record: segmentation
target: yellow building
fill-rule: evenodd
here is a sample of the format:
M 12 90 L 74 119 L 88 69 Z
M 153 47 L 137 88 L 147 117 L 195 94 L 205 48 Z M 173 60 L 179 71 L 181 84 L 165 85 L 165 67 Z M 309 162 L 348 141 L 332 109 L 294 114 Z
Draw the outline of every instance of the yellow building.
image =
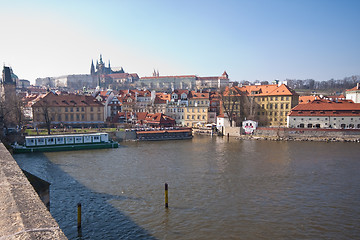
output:
M 287 126 L 287 116 L 291 109 L 296 106 L 299 102 L 299 96 L 294 91 L 284 84 L 280 85 L 274 84 L 272 85 L 251 85 L 238 87 L 234 87 L 235 92 L 242 96 L 246 96 L 246 98 L 240 98 L 241 103 L 237 102 L 234 106 L 236 109 L 233 111 L 236 113 L 253 120 L 259 121 L 260 125 L 273 126 Z
M 205 93 L 193 91 L 192 90 L 189 94 L 188 99 L 188 105 L 185 109 L 184 116 L 185 120 L 184 121 L 184 125 L 188 127 L 200 126 L 204 125 L 209 122 L 208 121 L 208 112 L 210 104 L 209 95 L 209 93 Z
M 93 96 L 69 94 L 63 95 L 59 95 L 49 92 L 38 100 L 32 105 L 33 115 L 33 122 L 35 126 L 46 124 L 47 121 L 51 121 L 51 125 L 63 125 L 79 127 L 82 126 L 87 127 L 91 126 L 95 127 L 104 125 L 105 118 L 104 113 L 104 107 L 101 102 L 97 101 Z

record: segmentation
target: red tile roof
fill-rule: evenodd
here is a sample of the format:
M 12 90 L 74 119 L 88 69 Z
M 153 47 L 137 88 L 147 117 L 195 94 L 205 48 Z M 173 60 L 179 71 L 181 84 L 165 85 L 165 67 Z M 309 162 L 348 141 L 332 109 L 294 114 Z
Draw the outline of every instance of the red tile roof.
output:
M 310 102 L 311 102 L 316 99 L 316 96 L 299 96 L 299 104 L 306 104 Z
M 178 76 L 163 76 L 147 77 L 141 77 L 141 79 L 154 79 L 169 78 L 196 78 L 196 75 L 180 75 Z
M 323 99 L 315 100 L 309 103 L 305 104 L 300 104 L 294 107 L 289 114 L 289 116 L 360 116 L 360 104 L 351 102 L 346 100 L 342 101 L 340 100 L 336 102 Z
M 271 84 L 273 85 L 248 85 L 240 87 L 234 87 L 237 88 L 242 92 L 245 92 L 247 95 L 252 96 L 287 96 L 296 94 L 293 90 L 288 87 L 287 85 L 283 84 L 279 86 L 275 84 Z
M 95 97 L 87 95 L 77 95 L 73 94 L 61 95 L 57 95 L 51 92 L 48 92 L 44 97 L 40 98 L 37 102 L 33 104 L 33 107 L 41 107 L 43 103 L 47 104 L 48 106 L 61 107 L 66 107 L 71 106 L 69 107 L 96 106 L 103 106 L 101 102 L 97 101 Z
M 209 99 L 209 93 L 207 92 L 201 92 L 191 91 L 190 94 L 189 98 L 196 99 Z

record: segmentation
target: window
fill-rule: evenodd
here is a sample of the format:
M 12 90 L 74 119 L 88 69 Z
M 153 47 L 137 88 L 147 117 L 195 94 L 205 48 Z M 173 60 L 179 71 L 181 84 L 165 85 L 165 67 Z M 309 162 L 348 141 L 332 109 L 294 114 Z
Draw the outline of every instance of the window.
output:
M 70 114 L 70 121 L 73 121 L 74 119 L 74 115 L 72 114 Z
M 81 111 L 84 112 L 85 111 L 83 106 L 82 108 L 81 106 Z
M 81 114 L 82 121 L 83 120 L 85 119 L 85 115 L 83 114 Z
M 65 114 L 65 121 L 68 121 L 68 114 Z
M 73 112 L 73 108 L 71 106 L 70 111 L 71 112 Z
M 281 101 L 285 100 L 284 99 L 283 95 L 281 98 Z
M 78 114 L 76 114 L 76 120 L 79 121 L 80 119 L 80 115 Z
M 59 122 L 63 120 L 61 120 L 61 115 L 58 115 L 58 120 Z
M 94 120 L 94 115 L 92 114 L 90 114 L 90 120 Z
M 77 106 L 76 111 L 79 112 L 79 107 L 78 108 Z
M 68 108 L 66 106 L 65 108 L 65 112 L 68 112 Z
M 310 122 L 307 126 L 308 128 L 312 128 L 312 124 Z
M 90 107 L 90 111 L 93 112 L 93 107 Z

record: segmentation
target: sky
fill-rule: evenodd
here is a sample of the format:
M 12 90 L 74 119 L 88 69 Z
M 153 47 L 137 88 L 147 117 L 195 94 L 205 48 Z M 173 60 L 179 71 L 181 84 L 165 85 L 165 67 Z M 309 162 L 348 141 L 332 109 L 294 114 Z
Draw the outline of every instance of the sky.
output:
M 55 77 L 68 74 L 89 74 L 92 59 L 95 64 L 101 53 L 106 66 L 110 60 L 111 67 L 123 67 L 125 72 L 136 73 L 141 77 L 151 76 L 155 68 L 162 75 L 180 75 L 219 76 L 226 70 L 231 81 L 267 81 L 291 79 L 314 79 L 320 81 L 342 78 L 360 74 L 360 0 L 195 0 L 170 1 L 166 0 L 95 0 L 63 0 L 55 1 L 31 0 L 0 0 L 0 60 L 3 65 L 10 66 L 20 79 L 26 79 L 34 83 L 37 77 Z

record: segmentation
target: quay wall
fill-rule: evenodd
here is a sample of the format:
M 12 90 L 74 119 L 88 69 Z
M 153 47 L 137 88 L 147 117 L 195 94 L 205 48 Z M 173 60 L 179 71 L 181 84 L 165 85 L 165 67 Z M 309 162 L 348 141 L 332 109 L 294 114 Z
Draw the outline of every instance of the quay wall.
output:
M 260 127 L 251 135 L 243 135 L 239 137 L 243 139 L 248 138 L 270 140 L 283 140 L 312 141 L 331 141 L 354 142 L 360 142 L 360 129 L 316 129 L 294 128 L 268 128 Z
M 306 137 L 341 137 L 360 138 L 360 129 L 317 129 L 295 128 L 265 128 L 261 127 L 256 129 L 254 135 L 267 136 L 290 137 L 297 137 L 301 136 Z
M 47 240 L 63 240 L 67 239 L 55 220 L 51 215 L 18 165 L 4 145 L 0 141 L 0 202 L 1 206 L 0 213 L 0 240 L 10 240 L 14 239 L 28 240 L 32 239 Z
M 120 141 L 132 140 L 136 140 L 136 132 L 132 131 L 119 131 L 115 133 L 115 140 Z

